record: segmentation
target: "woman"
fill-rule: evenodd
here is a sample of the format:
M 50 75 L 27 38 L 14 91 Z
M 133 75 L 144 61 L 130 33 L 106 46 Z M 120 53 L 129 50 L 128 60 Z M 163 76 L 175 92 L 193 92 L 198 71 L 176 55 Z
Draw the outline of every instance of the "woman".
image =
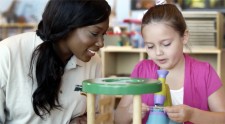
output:
M 101 73 L 100 63 L 100 59 L 95 53 L 104 45 L 103 41 L 104 41 L 103 37 L 108 28 L 109 20 L 111 9 L 107 2 L 104 0 L 92 1 L 94 0 L 50 0 L 47 5 L 43 14 L 42 19 L 38 26 L 37 32 L 31 32 L 22 34 L 8 38 L 0 42 L 0 117 L 0 123 L 19 123 L 23 124 L 27 123 L 38 124 L 44 123 L 53 124 L 64 124 L 69 123 L 72 121 L 79 124 L 78 119 L 83 119 L 81 116 L 86 112 L 86 98 L 78 92 L 74 91 L 76 85 L 81 85 L 82 81 L 86 79 L 100 77 Z

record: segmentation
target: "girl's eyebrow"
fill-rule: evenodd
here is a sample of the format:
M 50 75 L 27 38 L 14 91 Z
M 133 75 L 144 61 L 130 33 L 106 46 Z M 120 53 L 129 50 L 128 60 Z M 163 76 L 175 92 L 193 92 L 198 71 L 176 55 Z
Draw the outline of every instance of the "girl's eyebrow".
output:
M 170 40 L 170 38 L 165 38 L 167 39 L 160 40 L 159 43 L 163 43 L 162 42 Z M 146 41 L 144 41 L 144 44 L 153 44 L 153 43 Z
M 144 44 L 154 44 L 152 43 L 145 41 L 144 40 Z

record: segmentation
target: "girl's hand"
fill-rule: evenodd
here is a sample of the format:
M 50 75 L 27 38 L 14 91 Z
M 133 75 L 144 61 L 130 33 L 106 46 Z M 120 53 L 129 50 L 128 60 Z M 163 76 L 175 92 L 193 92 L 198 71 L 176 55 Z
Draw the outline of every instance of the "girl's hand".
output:
M 142 118 L 144 118 L 146 114 L 150 109 L 150 107 L 144 103 L 142 103 Z M 133 118 L 133 104 L 131 104 L 128 111 L 129 111 L 131 118 Z
M 175 106 L 165 107 L 164 110 L 168 115 L 168 117 L 172 120 L 180 123 L 185 122 L 190 120 L 193 114 L 194 110 L 195 109 L 186 105 L 177 105 Z

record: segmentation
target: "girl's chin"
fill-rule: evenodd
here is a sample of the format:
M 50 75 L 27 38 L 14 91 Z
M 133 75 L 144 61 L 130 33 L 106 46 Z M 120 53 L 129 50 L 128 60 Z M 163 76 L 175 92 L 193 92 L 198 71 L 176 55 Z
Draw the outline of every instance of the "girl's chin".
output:
M 171 68 L 171 66 L 167 65 L 163 64 L 165 65 L 160 64 L 156 64 L 160 67 L 160 69 L 170 70 Z

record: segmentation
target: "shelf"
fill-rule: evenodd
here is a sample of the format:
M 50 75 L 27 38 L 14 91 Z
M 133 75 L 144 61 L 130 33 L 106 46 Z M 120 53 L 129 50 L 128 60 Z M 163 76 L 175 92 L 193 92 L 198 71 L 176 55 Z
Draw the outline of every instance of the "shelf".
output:
M 182 13 L 187 24 L 187 27 L 190 33 L 190 36 L 189 43 L 193 44 L 193 46 L 213 46 L 220 49 L 223 47 L 223 40 L 224 30 L 223 32 L 224 26 L 224 17 L 222 14 L 222 13 L 215 11 L 204 11 L 183 11 Z
M 10 23 L 8 24 L 0 24 L 0 27 L 9 27 L 7 28 L 16 27 L 22 27 L 20 28 L 27 27 L 35 27 L 38 25 L 34 23 Z
M 113 76 L 120 75 L 124 75 L 129 76 L 137 63 L 142 60 L 144 59 L 148 59 L 148 56 L 146 51 L 145 48 L 135 48 L 129 47 L 109 46 L 101 49 L 101 54 L 103 65 L 103 77 Z M 187 53 L 194 58 L 199 59 L 197 60 L 205 61 L 211 64 L 213 68 L 217 71 L 218 74 L 221 78 L 224 83 L 225 81 L 225 65 L 221 63 L 225 63 L 225 50 L 223 50 L 213 47 L 191 47 L 189 51 L 189 49 L 184 49 L 184 53 Z
M 34 31 L 35 28 L 36 30 L 37 24 L 31 23 L 7 23 L 5 24 L 0 24 L 0 39 L 2 40 L 8 37 L 18 34 L 31 31 Z
M 184 53 L 195 54 L 217 54 L 221 52 L 221 50 L 217 48 L 213 47 L 191 47 L 190 50 L 186 48 L 184 49 Z
M 122 46 L 124 47 L 118 46 L 108 46 L 103 48 L 102 47 L 101 51 L 108 52 L 131 52 L 132 53 L 139 52 L 137 53 L 141 52 L 145 52 L 145 49 L 143 48 L 144 49 L 140 48 L 134 48 L 130 46 Z
M 102 48 L 101 51 L 108 52 L 124 52 L 139 53 L 141 52 L 146 53 L 146 49 L 144 48 L 134 48 L 130 46 L 121 47 L 119 46 L 109 46 Z M 185 53 L 196 54 L 216 54 L 221 52 L 221 50 L 217 48 L 213 47 L 191 47 L 190 50 L 185 48 L 184 51 Z

